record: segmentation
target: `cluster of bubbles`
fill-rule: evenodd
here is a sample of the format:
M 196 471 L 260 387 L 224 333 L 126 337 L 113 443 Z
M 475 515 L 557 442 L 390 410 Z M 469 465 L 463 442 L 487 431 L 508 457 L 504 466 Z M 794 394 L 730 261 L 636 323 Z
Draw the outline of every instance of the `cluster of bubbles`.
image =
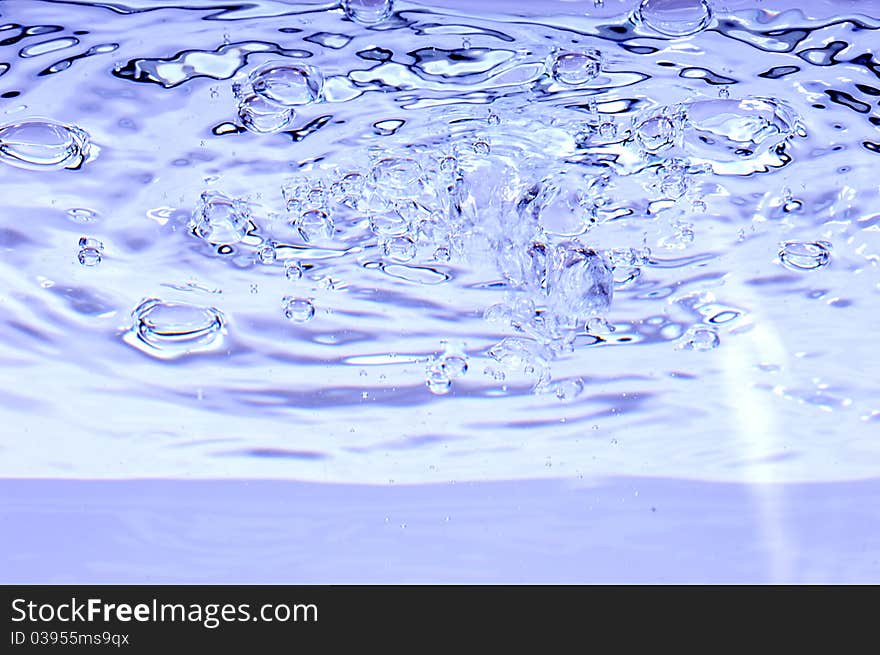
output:
M 497 151 L 493 139 L 508 124 L 524 132 L 522 114 L 499 115 L 500 108 L 464 124 L 472 127 L 455 135 L 372 149 L 361 162 L 344 166 L 313 165 L 284 184 L 277 199 L 282 206 L 283 227 L 262 223 L 249 200 L 207 190 L 197 200 L 188 225 L 192 236 L 223 252 L 245 248 L 260 265 L 282 267 L 286 279 L 296 282 L 304 276 L 304 263 L 280 256 L 282 244 L 329 245 L 368 240 L 385 265 L 439 265 L 458 262 L 490 267 L 503 283 L 505 298 L 485 309 L 484 318 L 510 333 L 485 351 L 491 362 L 485 372 L 500 381 L 515 373 L 529 377 L 535 389 L 569 399 L 582 393 L 583 380 L 567 380 L 551 385 L 551 361 L 572 351 L 577 336 L 614 331 L 606 319 L 617 290 L 632 286 L 652 260 L 651 249 L 601 245 L 602 228 L 623 216 L 613 197 L 615 187 L 636 178 L 660 201 L 668 203 L 702 202 L 694 196 L 693 179 L 700 174 L 747 175 L 786 165 L 785 143 L 804 134 L 793 110 L 780 100 L 758 97 L 730 98 L 728 94 L 715 100 L 700 99 L 669 106 L 652 106 L 636 114 L 628 124 L 597 112 L 594 100 L 587 118 L 554 125 L 588 162 L 564 161 L 502 137 Z M 287 58 L 264 63 L 233 84 L 239 120 L 248 131 L 264 135 L 290 129 L 299 108 L 323 101 L 324 77 L 320 68 Z M 218 309 L 149 298 L 134 309 L 127 341 L 160 357 L 171 358 L 221 347 L 226 330 L 225 318 Z M 31 119 L 0 126 L 0 161 L 25 169 L 78 169 L 98 153 L 84 129 L 44 119 Z M 707 0 L 643 0 L 631 18 L 637 25 L 674 39 L 707 29 L 714 17 Z M 597 48 L 571 47 L 554 51 L 545 63 L 547 77 L 566 90 L 593 84 L 609 64 Z M 442 354 L 427 359 L 425 384 L 432 393 L 444 396 L 468 370 L 468 355 L 447 345 Z M 832 253 L 828 242 L 783 242 L 777 256 L 788 270 L 809 271 L 827 267 Z M 341 7 L 348 19 L 371 28 L 394 16 L 390 0 L 344 0 Z M 292 323 L 304 324 L 316 318 L 314 299 L 288 294 L 281 299 L 281 314 Z M 680 349 L 710 351 L 721 343 L 716 328 L 696 324 L 679 339 Z M 685 249 L 694 241 L 694 222 L 679 220 L 660 242 L 662 248 Z M 104 245 L 93 237 L 79 240 L 78 261 L 87 268 L 101 263 Z M 624 162 L 615 168 L 600 163 L 602 156 Z
M 436 265 L 454 262 L 488 265 L 503 279 L 506 298 L 485 310 L 485 319 L 517 334 L 505 337 L 485 352 L 492 363 L 484 371 L 501 382 L 511 375 L 525 375 L 538 392 L 553 392 L 563 400 L 578 396 L 584 385 L 580 379 L 552 383 L 551 361 L 572 352 L 577 334 L 609 333 L 615 328 L 606 321 L 616 290 L 626 288 L 638 280 L 652 256 L 650 247 L 597 247 L 603 226 L 620 217 L 611 190 L 629 176 L 641 179 L 650 168 L 649 187 L 665 201 L 684 202 L 692 195 L 691 179 L 703 172 L 730 174 L 767 170 L 799 127 L 793 114 L 781 102 L 748 97 L 740 100 L 700 100 L 668 107 L 655 107 L 634 116 L 630 125 L 605 130 L 597 112 L 587 124 L 565 126 L 583 151 L 625 148 L 636 155 L 630 171 L 564 164 L 546 155 L 529 155 L 528 166 L 520 164 L 527 153 L 516 149 L 494 152 L 484 131 L 517 122 L 516 116 L 502 118 L 495 110 L 464 134 L 432 141 L 383 146 L 369 151 L 364 161 L 346 166 L 315 165 L 287 181 L 279 191 L 284 226 L 260 224 L 249 201 L 212 190 L 202 193 L 189 221 L 192 235 L 220 249 L 235 245 L 251 249 L 256 262 L 271 266 L 281 264 L 288 280 L 302 279 L 303 262 L 279 258 L 279 250 L 285 243 L 331 247 L 355 241 L 380 254 L 384 264 Z M 319 72 L 311 68 L 293 87 L 277 63 L 256 69 L 249 77 L 251 90 L 270 93 L 291 103 L 320 98 Z M 587 50 L 558 52 L 548 64 L 548 72 L 559 84 L 581 85 L 602 71 L 602 53 Z M 447 352 L 426 362 L 426 388 L 441 396 L 468 370 L 464 352 Z M 779 256 L 786 266 L 806 270 L 827 264 L 827 244 L 784 244 Z M 721 341 L 715 328 L 697 325 L 680 337 L 679 348 L 697 351 L 713 350 Z M 284 318 L 301 325 L 317 315 L 311 298 L 289 295 L 280 299 Z M 694 223 L 680 220 L 660 243 L 665 248 L 684 249 L 694 241 Z M 709 133 L 718 146 L 709 152 L 702 144 Z M 214 318 L 200 313 L 206 323 Z

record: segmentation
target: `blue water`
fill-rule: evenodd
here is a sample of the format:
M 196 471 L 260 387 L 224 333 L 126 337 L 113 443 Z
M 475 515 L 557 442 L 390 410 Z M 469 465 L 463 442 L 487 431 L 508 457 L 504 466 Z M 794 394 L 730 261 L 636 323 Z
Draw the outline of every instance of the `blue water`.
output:
M 5 0 L 0 12 L 0 478 L 283 480 L 279 493 L 313 483 L 400 488 L 404 504 L 451 484 L 536 485 L 535 479 L 580 490 L 637 479 L 648 488 L 741 489 L 770 558 L 758 577 L 797 578 L 797 561 L 784 558 L 798 538 L 786 537 L 787 485 L 845 485 L 880 477 L 880 356 L 872 338 L 880 327 L 880 185 L 880 64 L 874 54 L 880 23 L 880 2 L 701 0 L 489 2 L 210 2 Z M 812 579 L 857 579 L 811 563 Z M 710 491 L 688 520 L 714 515 Z M 129 483 L 105 482 L 112 496 Z

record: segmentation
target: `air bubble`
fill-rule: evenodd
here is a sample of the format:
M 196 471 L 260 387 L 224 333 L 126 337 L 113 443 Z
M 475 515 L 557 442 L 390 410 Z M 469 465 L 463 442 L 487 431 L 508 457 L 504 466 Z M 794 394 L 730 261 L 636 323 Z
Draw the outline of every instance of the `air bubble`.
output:
M 830 261 L 830 245 L 826 242 L 800 242 L 790 241 L 782 244 L 779 253 L 779 257 L 782 264 L 791 270 L 799 271 L 814 270 L 827 266 Z
M 205 191 L 201 195 L 190 222 L 190 227 L 195 235 L 214 245 L 228 245 L 238 243 L 246 236 L 251 222 L 249 205 L 246 201 L 235 198 L 231 198 L 219 192 L 213 191 Z
M 275 263 L 277 256 L 276 248 L 271 244 L 263 244 L 257 252 L 257 256 L 260 262 L 265 265 L 271 265 Z
M 559 400 L 567 401 L 575 398 L 582 394 L 584 390 L 584 384 L 582 380 L 578 378 L 561 381 L 554 385 L 554 393 Z
M 303 270 L 299 262 L 293 261 L 289 261 L 285 263 L 285 277 L 291 281 L 299 281 L 303 276 Z
M 408 187 L 417 183 L 423 172 L 419 162 L 414 159 L 406 157 L 387 157 L 381 159 L 374 164 L 371 170 L 372 179 L 380 190 L 386 190 L 393 194 L 392 198 Z
M 309 104 L 316 102 L 321 98 L 323 87 L 323 75 L 318 68 L 308 65 L 283 61 L 270 61 L 256 69 L 250 74 L 248 81 L 255 94 L 268 101 L 283 107 L 290 107 Z
M 343 0 L 342 6 L 345 13 L 352 21 L 365 25 L 370 26 L 378 24 L 386 20 L 391 16 L 393 9 L 393 0 Z
M 710 165 L 714 173 L 747 175 L 751 173 L 784 166 L 790 160 L 780 147 L 797 132 L 798 120 L 794 110 L 782 101 L 770 98 L 751 97 L 738 100 L 703 100 L 690 102 L 684 106 L 687 116 L 682 132 L 682 145 L 696 161 L 703 160 Z
M 701 32 L 711 23 L 712 13 L 708 0 L 642 0 L 638 10 L 638 16 L 643 24 L 660 33 L 668 36 L 679 37 L 688 36 Z
M 546 385 L 550 378 L 549 366 L 539 344 L 531 340 L 512 337 L 508 337 L 489 349 L 488 353 L 500 366 L 509 371 L 523 373 L 535 379 L 535 388 Z M 500 376 L 495 374 L 496 379 L 504 379 L 503 372 Z
M 76 222 L 79 223 L 85 223 L 94 222 L 97 218 L 98 214 L 93 210 L 85 208 L 72 208 L 67 211 L 68 216 Z
M 0 126 L 0 160 L 17 167 L 35 170 L 50 169 L 77 169 L 89 158 L 91 149 L 89 135 L 77 126 L 64 124 L 49 120 L 30 120 Z
M 390 237 L 401 236 L 407 233 L 409 229 L 409 223 L 398 211 L 392 211 L 377 213 L 370 216 L 369 221 L 370 228 L 373 233 L 380 236 Z
M 665 149 L 673 145 L 676 135 L 676 126 L 672 119 L 664 115 L 660 115 L 646 119 L 639 124 L 636 130 L 636 136 L 643 147 L 647 152 L 652 153 Z
M 171 359 L 192 353 L 215 349 L 221 345 L 225 331 L 225 318 L 215 307 L 204 307 L 185 303 L 165 302 L 155 298 L 150 298 L 142 302 L 132 313 L 133 328 L 124 336 L 126 342 L 144 352 L 153 356 L 165 359 Z
M 474 153 L 483 156 L 488 155 L 491 151 L 491 146 L 489 141 L 487 137 L 480 136 L 476 138 L 472 146 Z
M 600 316 L 606 313 L 610 307 L 613 295 L 613 277 L 609 263 L 602 255 L 575 242 L 563 242 L 552 249 L 552 258 L 547 275 L 544 292 L 547 297 L 547 305 L 551 308 L 562 323 L 573 325 L 581 318 Z
M 435 395 L 444 395 L 448 394 L 452 387 L 452 381 L 448 375 L 444 366 L 436 360 L 432 360 L 428 365 L 426 371 L 426 385 L 431 393 Z
M 408 262 L 415 258 L 416 254 L 416 246 L 412 238 L 405 236 L 399 236 L 383 242 L 383 252 L 388 259 L 399 262 Z
M 288 211 L 296 213 L 314 209 L 327 210 L 331 193 L 326 187 L 323 181 L 319 179 L 300 178 L 282 187 L 282 194 Z
M 238 107 L 238 115 L 244 127 L 249 131 L 260 134 L 276 133 L 285 129 L 292 121 L 295 115 L 292 109 L 275 104 L 258 95 L 249 95 L 240 101 Z
M 307 243 L 331 239 L 334 232 L 334 224 L 328 213 L 319 209 L 314 209 L 303 212 L 293 222 L 294 227 L 298 230 L 300 237 Z
M 84 236 L 80 238 L 78 243 L 79 249 L 77 257 L 80 264 L 87 267 L 91 267 L 96 266 L 102 262 L 102 255 L 104 247 L 102 242 L 96 239 Z
M 684 249 L 694 242 L 695 233 L 693 224 L 685 222 L 679 222 L 674 225 L 672 234 L 666 237 L 661 240 L 661 245 L 667 248 L 678 249 Z
M 551 75 L 556 82 L 568 86 L 577 86 L 582 85 L 596 78 L 601 71 L 602 61 L 601 51 L 591 48 L 579 51 L 564 51 L 555 55 L 550 68 Z
M 299 323 L 303 323 L 307 322 L 313 318 L 315 314 L 315 308 L 311 301 L 305 298 L 301 298 L 289 296 L 285 296 L 282 301 L 282 307 L 285 318 L 291 321 Z
M 682 338 L 680 347 L 687 350 L 702 351 L 708 351 L 717 348 L 720 344 L 720 338 L 715 330 L 707 327 L 697 326 L 688 330 Z

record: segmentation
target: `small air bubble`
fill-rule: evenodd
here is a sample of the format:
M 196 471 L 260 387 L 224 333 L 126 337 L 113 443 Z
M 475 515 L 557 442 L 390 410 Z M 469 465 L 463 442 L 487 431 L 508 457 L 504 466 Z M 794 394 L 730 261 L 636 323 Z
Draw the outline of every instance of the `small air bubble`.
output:
M 282 302 L 282 306 L 285 318 L 294 322 L 301 323 L 309 321 L 315 316 L 315 307 L 309 299 L 286 296 Z
M 296 281 L 300 280 L 303 276 L 303 270 L 301 266 L 298 262 L 294 261 L 289 261 L 285 263 L 285 275 L 288 280 L 292 281 Z

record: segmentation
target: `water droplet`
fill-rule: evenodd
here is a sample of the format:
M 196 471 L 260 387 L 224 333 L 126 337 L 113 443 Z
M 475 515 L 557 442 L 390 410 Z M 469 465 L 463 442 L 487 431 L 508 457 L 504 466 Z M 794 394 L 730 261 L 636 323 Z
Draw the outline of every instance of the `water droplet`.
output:
M 162 358 L 169 359 L 193 353 L 217 348 L 222 342 L 222 337 L 225 332 L 225 318 L 216 308 L 193 305 L 184 303 L 164 302 L 158 299 L 152 298 L 142 302 L 132 313 L 133 327 L 125 336 L 126 342 L 151 355 Z
M 596 78 L 600 74 L 602 63 L 602 56 L 600 50 L 589 48 L 578 51 L 563 51 L 554 56 L 551 66 L 551 75 L 556 82 L 568 86 L 578 86 L 586 83 Z
M 89 136 L 85 131 L 78 127 L 49 120 L 29 120 L 0 126 L 0 160 L 17 167 L 36 170 L 45 169 L 77 169 L 88 159 L 91 150 Z
M 299 323 L 303 323 L 312 319 L 315 314 L 315 307 L 309 299 L 285 296 L 282 301 L 282 306 L 285 317 L 289 320 Z
M 434 261 L 446 262 L 450 261 L 451 257 L 451 253 L 447 247 L 440 247 L 435 250 L 433 257 Z
M 226 245 L 238 243 L 246 236 L 250 225 L 250 210 L 247 202 L 240 199 L 234 199 L 216 191 L 205 191 L 201 195 L 190 222 L 190 227 L 195 235 L 214 245 Z
M 712 13 L 708 0 L 642 0 L 638 11 L 638 15 L 642 23 L 656 31 L 667 36 L 680 37 L 692 35 L 704 30 L 711 23 Z
M 491 126 L 495 126 L 500 125 L 501 119 L 499 115 L 491 111 L 487 117 L 487 123 Z
M 831 261 L 830 244 L 823 242 L 800 242 L 790 241 L 782 244 L 780 248 L 779 257 L 782 263 L 791 270 L 801 271 L 818 269 L 826 266 Z
M 684 349 L 698 351 L 706 351 L 714 349 L 720 345 L 720 338 L 715 330 L 710 328 L 699 326 L 690 328 L 683 336 L 680 347 Z
M 462 49 L 466 50 L 470 49 L 471 45 L 471 43 L 470 39 L 466 38 L 464 38 L 462 42 Z
M 80 238 L 78 243 L 79 247 L 79 251 L 77 257 L 80 264 L 87 267 L 92 267 L 97 265 L 102 262 L 103 243 L 96 239 L 84 236 Z
M 343 0 L 342 6 L 347 16 L 355 22 L 368 26 L 375 25 L 384 21 L 391 16 L 393 9 L 393 0 Z
M 292 109 L 275 104 L 258 95 L 250 95 L 240 101 L 238 107 L 238 116 L 245 128 L 254 133 L 263 134 L 279 132 L 289 126 L 295 115 Z
M 284 107 L 296 106 L 309 104 L 319 100 L 323 89 L 323 76 L 320 70 L 313 66 L 276 60 L 262 65 L 251 73 L 248 80 L 254 93 L 268 101 Z
M 294 261 L 289 261 L 285 263 L 285 275 L 288 280 L 293 281 L 297 281 L 301 279 L 303 275 L 303 270 L 301 266 L 298 262 Z

